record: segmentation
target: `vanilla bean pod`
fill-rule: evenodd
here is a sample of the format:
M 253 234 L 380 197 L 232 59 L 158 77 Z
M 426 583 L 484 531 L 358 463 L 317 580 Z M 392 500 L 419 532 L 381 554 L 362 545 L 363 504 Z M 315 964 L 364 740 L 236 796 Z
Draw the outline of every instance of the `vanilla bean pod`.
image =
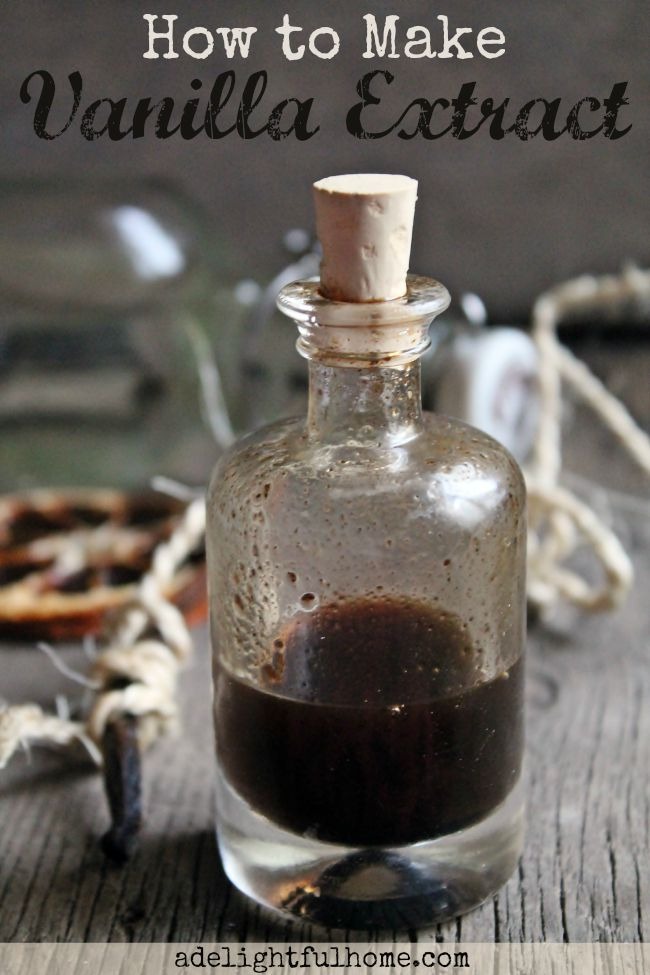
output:
M 137 848 L 142 815 L 141 760 L 138 731 L 138 718 L 129 714 L 121 714 L 107 724 L 102 740 L 102 748 L 104 760 L 104 783 L 111 816 L 111 827 L 102 838 L 101 847 L 106 856 L 115 863 L 121 865 L 127 861 Z

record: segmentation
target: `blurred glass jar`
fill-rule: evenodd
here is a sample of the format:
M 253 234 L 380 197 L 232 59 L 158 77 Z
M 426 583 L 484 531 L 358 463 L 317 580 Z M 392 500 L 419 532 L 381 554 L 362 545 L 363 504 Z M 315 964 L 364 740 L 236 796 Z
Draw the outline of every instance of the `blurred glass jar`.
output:
M 218 450 L 214 440 L 226 444 L 232 435 L 221 401 L 220 377 L 213 358 L 215 322 L 236 323 L 237 306 L 230 287 L 219 288 L 205 255 L 214 261 L 215 245 L 202 237 L 200 216 L 187 200 L 163 182 L 123 182 L 96 185 L 15 181 L 0 183 L 0 207 L 4 217 L 0 234 L 0 422 L 2 446 L 1 490 L 54 485 L 104 485 L 131 487 L 145 484 L 157 473 L 194 483 L 205 482 Z M 234 373 L 227 360 L 229 341 L 219 341 L 222 369 Z

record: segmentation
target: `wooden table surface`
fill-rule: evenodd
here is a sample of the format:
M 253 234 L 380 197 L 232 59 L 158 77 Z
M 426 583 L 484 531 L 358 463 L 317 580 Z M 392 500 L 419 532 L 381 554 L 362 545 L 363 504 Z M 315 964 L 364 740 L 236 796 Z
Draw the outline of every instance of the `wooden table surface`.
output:
M 597 503 L 606 506 L 636 566 L 636 583 L 622 612 L 587 617 L 567 612 L 551 625 L 532 624 L 529 634 L 527 689 L 527 774 L 528 829 L 524 855 L 516 873 L 500 893 L 468 916 L 433 930 L 374 933 L 379 940 L 536 941 L 564 942 L 643 941 L 650 938 L 650 661 L 650 504 L 625 493 L 597 494 Z M 98 839 L 107 827 L 107 812 L 99 776 L 85 765 L 72 765 L 59 755 L 34 750 L 29 759 L 20 754 L 0 776 L 0 941 L 279 941 L 367 939 L 365 933 L 320 931 L 298 923 L 278 921 L 237 893 L 224 877 L 214 841 L 212 795 L 214 769 L 209 694 L 209 656 L 206 632 L 196 632 L 196 656 L 182 677 L 183 735 L 158 743 L 145 760 L 146 821 L 139 853 L 125 869 L 109 866 L 98 849 Z M 647 484 L 627 465 L 607 435 L 579 411 L 574 414 L 566 455 L 568 467 L 648 499 Z M 56 693 L 77 693 L 35 649 L 1 647 L 2 697 L 13 703 L 33 699 L 50 706 Z M 626 352 L 599 352 L 591 358 L 612 385 L 619 384 L 636 416 L 650 421 L 647 347 Z M 84 666 L 79 651 L 72 648 L 64 656 L 70 664 Z

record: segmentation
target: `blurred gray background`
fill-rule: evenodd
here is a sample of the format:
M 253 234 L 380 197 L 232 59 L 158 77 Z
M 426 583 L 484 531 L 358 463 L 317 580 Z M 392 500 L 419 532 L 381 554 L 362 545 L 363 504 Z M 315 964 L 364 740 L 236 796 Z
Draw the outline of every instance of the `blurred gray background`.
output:
M 321 176 L 348 171 L 399 171 L 421 180 L 412 268 L 441 278 L 456 293 L 470 288 L 485 296 L 492 318 L 525 319 L 535 294 L 550 284 L 580 272 L 614 270 L 627 258 L 644 264 L 650 260 L 647 97 L 650 90 L 647 5 L 639 0 L 547 0 L 535 3 L 460 0 L 444 5 L 407 0 L 317 3 L 313 0 L 273 2 L 186 0 L 169 3 L 75 0 L 3 0 L 0 12 L 2 55 L 0 176 L 102 178 L 151 174 L 172 178 L 198 200 L 229 257 L 229 273 L 264 280 L 282 263 L 281 232 L 292 226 L 312 227 L 310 183 Z M 22 80 L 35 69 L 46 68 L 57 78 L 57 119 L 63 119 L 71 106 L 67 74 L 77 68 L 85 80 L 82 107 L 99 97 L 128 98 L 175 96 L 178 108 L 194 95 L 189 82 L 197 76 L 208 92 L 216 75 L 232 66 L 238 83 L 223 120 L 232 121 L 245 79 L 260 67 L 269 71 L 269 88 L 254 117 L 262 119 L 284 97 L 316 98 L 312 116 L 322 129 L 310 142 L 273 142 L 265 135 L 247 142 L 233 134 L 217 142 L 206 138 L 157 140 L 152 130 L 142 140 L 88 142 L 80 136 L 78 119 L 62 137 L 50 143 L 36 138 L 32 125 L 34 102 L 23 106 L 18 95 Z M 577 99 L 590 94 L 602 100 L 615 82 L 628 81 L 631 105 L 620 116 L 635 126 L 624 139 L 577 142 L 565 136 L 552 144 L 536 139 L 525 144 L 512 136 L 495 143 L 484 130 L 469 140 L 402 141 L 393 134 L 379 141 L 359 142 L 344 129 L 347 109 L 358 100 L 354 85 L 366 70 L 389 67 L 397 78 L 386 94 L 384 118 L 393 120 L 413 97 L 455 97 L 462 82 L 476 81 L 478 97 L 510 98 L 515 111 L 531 97 L 562 97 L 566 113 Z M 507 37 L 506 55 L 494 61 L 364 60 L 365 12 L 381 17 L 398 12 L 402 31 L 414 23 L 429 26 L 438 38 L 437 13 L 447 13 L 453 26 L 501 26 Z M 178 13 L 178 34 L 194 26 L 258 26 L 249 59 L 228 62 L 218 48 L 207 60 L 145 61 L 147 30 L 142 13 Z M 333 61 L 285 61 L 275 30 L 285 12 L 308 31 L 324 25 L 336 27 L 342 38 L 341 52 Z

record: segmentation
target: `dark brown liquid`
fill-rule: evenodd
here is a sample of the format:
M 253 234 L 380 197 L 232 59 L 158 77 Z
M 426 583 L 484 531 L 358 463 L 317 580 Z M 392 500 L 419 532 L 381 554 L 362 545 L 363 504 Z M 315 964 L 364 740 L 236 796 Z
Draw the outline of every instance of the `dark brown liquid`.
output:
M 520 660 L 497 678 L 480 684 L 481 657 L 455 616 L 433 612 L 420 604 L 387 600 L 367 600 L 327 607 L 301 616 L 293 628 L 275 640 L 273 661 L 262 669 L 261 690 L 234 678 L 222 669 L 217 672 L 216 726 L 218 754 L 228 781 L 250 806 L 281 827 L 325 841 L 351 845 L 404 845 L 453 832 L 480 820 L 505 798 L 519 776 L 522 745 L 522 666 Z

